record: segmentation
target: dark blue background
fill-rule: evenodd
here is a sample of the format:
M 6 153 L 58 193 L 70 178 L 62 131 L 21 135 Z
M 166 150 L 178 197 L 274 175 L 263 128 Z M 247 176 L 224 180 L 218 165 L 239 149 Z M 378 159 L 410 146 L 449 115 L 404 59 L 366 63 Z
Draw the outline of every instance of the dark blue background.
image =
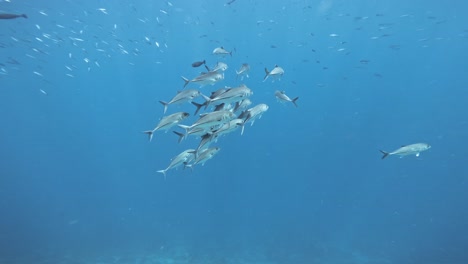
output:
M 0 2 L 0 11 L 28 14 L 29 19 L 4 20 L 0 21 L 0 190 L 0 261 L 11 263 L 18 259 L 60 258 L 67 256 L 83 260 L 126 254 L 180 257 L 182 250 L 195 259 L 239 258 L 287 263 L 462 263 L 468 262 L 467 149 L 468 118 L 467 67 L 468 22 L 463 12 L 467 7 L 463 0 L 447 4 L 436 1 L 395 2 L 384 4 L 372 1 L 237 1 L 227 6 L 221 1 L 144 2 L 127 3 L 62 1 L 28 4 L 18 1 Z M 244 83 L 254 91 L 252 102 L 269 104 L 270 108 L 253 126 L 248 125 L 243 136 L 236 132 L 220 139 L 216 144 L 221 150 L 215 158 L 193 170 L 169 170 L 167 180 L 155 171 L 168 167 L 171 158 L 186 149 L 197 147 L 197 140 L 192 138 L 180 144 L 172 133 L 157 132 L 151 144 L 141 131 L 153 128 L 164 112 L 157 100 L 170 100 L 183 86 L 182 75 L 193 79 L 201 70 L 190 67 L 192 62 L 203 59 L 211 66 L 222 60 L 229 65 L 223 82 L 200 89 L 206 94 L 220 87 Z M 380 159 L 379 149 L 391 151 L 402 145 L 427 141 L 433 148 L 417 157 Z M 292 97 L 299 96 L 298 108 L 276 102 L 274 90 L 284 90 Z M 262 81 L 265 67 L 271 69 L 276 63 L 285 69 L 282 79 Z M 251 64 L 250 79 L 236 80 L 235 71 L 244 62 Z M 232 57 L 217 58 L 210 52 L 219 45 L 234 51 Z M 193 105 L 170 106 L 168 113 L 194 110 Z M 97 9 L 106 7 L 107 15 Z M 11 57 L 21 64 L 11 64 Z

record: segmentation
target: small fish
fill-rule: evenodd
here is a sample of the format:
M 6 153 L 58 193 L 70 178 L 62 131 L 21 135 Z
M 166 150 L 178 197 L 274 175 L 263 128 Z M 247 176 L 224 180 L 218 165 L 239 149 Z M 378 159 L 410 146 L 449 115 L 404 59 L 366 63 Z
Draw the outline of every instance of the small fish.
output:
M 278 65 L 274 65 L 276 66 L 270 71 L 266 68 L 265 67 L 265 72 L 266 74 L 263 81 L 264 81 L 270 76 L 279 78 L 284 75 L 284 70 L 280 67 Z
M 224 74 L 216 72 L 206 72 L 208 73 L 203 73 L 195 78 L 191 80 L 188 79 L 182 76 L 182 78 L 185 82 L 184 87 L 185 87 L 190 83 L 197 83 L 202 87 L 209 84 L 209 85 L 213 85 L 218 82 L 224 79 Z
M 192 149 L 187 149 L 173 158 L 167 168 L 162 170 L 160 170 L 156 171 L 163 174 L 165 179 L 166 179 L 166 172 L 171 169 L 176 168 L 182 164 L 191 162 L 194 158 L 194 153 L 196 153 L 196 150 Z
M 198 67 L 207 63 L 206 62 L 205 60 L 202 61 L 197 61 L 192 63 L 192 67 Z
M 178 112 L 173 114 L 163 117 L 156 127 L 152 130 L 143 131 L 143 133 L 147 134 L 149 137 L 149 141 L 151 141 L 153 136 L 154 132 L 158 130 L 167 130 L 174 126 L 185 119 L 189 116 L 189 113 L 183 112 Z
M 181 104 L 186 102 L 190 102 L 195 98 L 201 95 L 200 91 L 192 89 L 188 89 L 188 90 L 179 91 L 169 102 L 162 101 L 158 101 L 164 106 L 164 113 L 166 113 L 168 106 L 172 104 Z
M 296 101 L 300 98 L 298 97 L 294 97 L 296 98 L 292 99 L 288 96 L 286 95 L 284 91 L 280 91 L 276 90 L 275 93 L 276 98 L 280 101 L 286 102 L 290 102 L 294 104 L 297 107 Z
M 379 151 L 383 154 L 382 159 L 383 159 L 390 155 L 405 156 L 410 155 L 414 155 L 419 158 L 420 152 L 426 151 L 432 147 L 429 144 L 425 143 L 415 143 L 417 144 L 406 145 L 392 152 L 388 152 L 381 150 Z
M 219 71 L 223 72 L 228 69 L 228 65 L 227 64 L 222 62 L 218 62 L 211 70 L 208 71 L 211 72 L 219 72 Z
M 236 79 L 240 76 L 241 76 L 241 80 L 243 80 L 244 74 L 248 79 L 249 77 L 249 75 L 248 74 L 250 70 L 250 68 L 249 64 L 245 63 L 244 64 L 243 63 L 238 71 L 236 69 Z
M 228 54 L 231 56 L 232 56 L 232 51 L 228 51 L 226 50 L 221 46 L 222 47 L 218 47 L 214 49 L 212 53 L 215 55 L 219 55 L 224 56 Z
M 27 18 L 29 17 L 25 14 L 15 14 L 1 13 L 0 15 L 0 19 L 13 19 L 21 17 L 26 18 Z

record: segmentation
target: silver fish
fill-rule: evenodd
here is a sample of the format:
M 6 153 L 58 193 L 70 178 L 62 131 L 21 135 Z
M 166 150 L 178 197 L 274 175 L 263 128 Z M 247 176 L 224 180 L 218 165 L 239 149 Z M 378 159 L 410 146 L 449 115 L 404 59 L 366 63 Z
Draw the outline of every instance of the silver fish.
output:
M 270 76 L 278 78 L 282 77 L 284 73 L 284 70 L 280 67 L 278 65 L 274 65 L 276 66 L 270 71 L 266 68 L 265 67 L 265 72 L 266 74 L 263 81 L 264 81 Z
M 219 71 L 223 72 L 228 69 L 228 65 L 227 64 L 222 62 L 218 62 L 210 71 L 211 72 L 219 72 Z
M 233 109 L 233 112 L 237 112 L 237 111 L 245 109 L 251 105 L 252 103 L 249 98 L 246 98 L 239 102 L 236 102 L 236 103 Z
M 160 170 L 156 171 L 163 174 L 165 179 L 166 179 L 166 172 L 171 169 L 175 168 L 185 163 L 189 163 L 190 162 L 194 159 L 196 151 L 197 150 L 191 149 L 187 149 L 173 158 L 167 168 L 162 170 Z
M 263 113 L 267 111 L 269 107 L 265 104 L 259 104 L 243 112 L 238 118 L 244 117 L 244 124 L 251 122 L 251 125 L 253 125 L 256 119 L 260 119 Z M 241 134 L 243 134 L 244 129 L 244 125 L 242 128 Z
M 229 121 L 234 118 L 235 118 L 235 114 L 230 111 L 226 110 L 221 110 L 223 111 L 212 112 L 205 114 L 201 117 L 193 124 L 191 126 L 187 126 L 179 125 L 179 127 L 185 128 L 187 132 L 188 131 L 194 128 L 199 128 L 210 129 L 213 127 L 221 125 Z
M 166 113 L 167 109 L 170 104 L 181 104 L 183 103 L 192 101 L 195 98 L 201 95 L 200 91 L 192 89 L 188 89 L 188 90 L 179 91 L 174 98 L 173 98 L 168 102 L 163 101 L 159 101 L 164 107 L 164 113 Z
M 152 130 L 143 131 L 143 133 L 148 134 L 149 138 L 149 141 L 151 141 L 153 136 L 153 133 L 158 130 L 167 130 L 174 126 L 189 116 L 189 113 L 183 112 L 179 112 L 163 117 L 156 127 Z
M 279 90 L 275 91 L 275 95 L 278 100 L 284 102 L 290 102 L 294 104 L 297 107 L 296 101 L 300 98 L 298 97 L 296 97 L 292 99 L 288 96 L 286 95 L 284 91 L 277 91 Z
M 212 104 L 223 104 L 221 103 L 227 104 L 237 102 L 242 100 L 252 95 L 253 93 L 251 89 L 249 89 L 246 85 L 242 85 L 240 86 L 235 88 L 231 88 L 213 98 L 207 97 L 208 96 L 203 96 L 206 101 L 205 108 L 209 105 Z
M 212 158 L 219 152 L 221 148 L 217 147 L 213 147 L 211 148 L 205 149 L 196 155 L 195 161 L 189 166 L 191 167 L 197 164 L 200 164 L 204 165 L 206 161 L 210 160 Z
M 218 137 L 232 132 L 236 130 L 239 126 L 243 126 L 244 124 L 244 120 L 237 118 L 236 118 L 223 125 L 218 129 L 214 131 L 214 135 L 215 135 Z
M 185 87 L 190 83 L 196 83 L 200 85 L 200 87 L 202 87 L 206 85 L 213 85 L 218 82 L 224 79 L 224 74 L 222 73 L 217 72 L 213 72 L 209 72 L 203 73 L 191 80 L 189 80 L 186 78 L 182 76 L 182 78 L 185 82 L 184 87 Z
M 248 79 L 249 77 L 249 75 L 248 74 L 250 70 L 250 68 L 249 64 L 245 63 L 244 64 L 243 63 L 238 71 L 236 69 L 236 79 L 240 76 L 241 76 L 241 80 L 243 80 L 243 78 L 245 75 Z
M 401 156 L 414 155 L 419 158 L 420 152 L 426 151 L 432 147 L 429 144 L 425 143 L 415 143 L 417 144 L 406 145 L 392 152 L 388 152 L 380 150 L 381 153 L 383 154 L 382 159 L 386 158 L 387 156 L 394 155 Z
M 232 51 L 228 51 L 226 50 L 221 46 L 222 47 L 218 47 L 214 49 L 212 53 L 215 55 L 219 55 L 224 56 L 230 54 L 228 55 L 232 56 Z

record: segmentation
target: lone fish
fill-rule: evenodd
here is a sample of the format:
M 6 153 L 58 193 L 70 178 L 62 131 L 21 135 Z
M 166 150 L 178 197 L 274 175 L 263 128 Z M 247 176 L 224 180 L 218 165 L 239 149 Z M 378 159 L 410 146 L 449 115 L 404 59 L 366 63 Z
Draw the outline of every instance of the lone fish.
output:
M 400 148 L 392 152 L 388 152 L 381 150 L 379 151 L 383 154 L 382 159 L 383 159 L 390 155 L 406 156 L 409 155 L 416 155 L 416 157 L 419 157 L 420 153 L 421 152 L 425 151 L 431 148 L 430 144 L 424 143 L 415 143 L 417 144 L 412 144 L 403 146 Z

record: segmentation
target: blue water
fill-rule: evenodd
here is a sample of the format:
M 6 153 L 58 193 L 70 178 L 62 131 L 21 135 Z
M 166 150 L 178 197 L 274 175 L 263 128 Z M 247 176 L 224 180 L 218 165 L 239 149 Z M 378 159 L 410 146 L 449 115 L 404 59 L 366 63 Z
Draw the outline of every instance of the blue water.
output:
M 0 263 L 404 263 L 468 263 L 468 153 L 468 85 L 468 21 L 465 1 L 333 1 L 267 1 L 237 0 L 226 6 L 226 1 L 107 1 L 4 1 L 0 2 L 0 12 L 28 14 L 29 19 L 0 20 Z M 191 82 L 188 87 L 207 94 L 221 87 L 245 84 L 253 90 L 252 103 L 268 103 L 269 110 L 240 136 L 239 130 L 212 143 L 222 150 L 203 166 L 167 171 L 167 179 L 155 171 L 166 168 L 171 158 L 187 148 L 196 148 L 199 139 L 191 137 L 179 144 L 174 133 L 157 131 L 151 143 L 141 131 L 152 129 L 164 113 L 158 100 L 170 100 L 183 86 L 182 76 L 194 79 L 204 68 L 192 68 L 190 63 L 204 59 L 211 68 L 218 60 L 228 64 L 224 81 L 200 88 Z M 381 158 L 380 149 L 391 151 L 405 144 L 427 142 L 433 147 L 419 156 Z M 274 95 L 275 90 L 283 90 L 291 97 L 299 96 L 298 107 L 278 102 Z M 268 78 L 264 83 L 264 68 L 272 69 L 277 63 L 285 72 L 281 79 Z M 194 107 L 188 104 L 170 106 L 168 112 L 187 111 L 192 115 L 184 124 L 195 122 Z M 235 72 L 243 62 L 251 66 L 249 78 L 237 79 Z M 220 45 L 233 52 L 232 56 L 217 57 L 211 52 Z

